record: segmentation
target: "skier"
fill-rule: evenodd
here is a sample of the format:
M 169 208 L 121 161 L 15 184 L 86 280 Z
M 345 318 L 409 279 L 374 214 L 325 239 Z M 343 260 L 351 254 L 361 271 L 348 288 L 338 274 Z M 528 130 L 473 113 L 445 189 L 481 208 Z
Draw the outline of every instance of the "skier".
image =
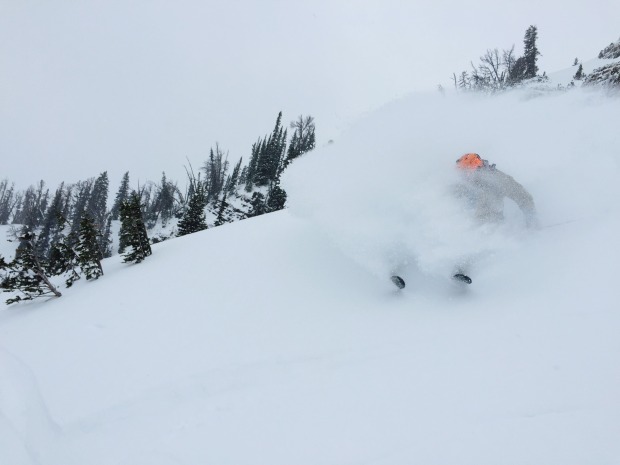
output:
M 495 164 L 490 164 L 475 153 L 467 153 L 456 161 L 463 182 L 455 186 L 454 192 L 458 197 L 465 198 L 475 211 L 474 216 L 481 223 L 498 223 L 503 221 L 503 202 L 506 197 L 514 201 L 524 214 L 527 228 L 537 226 L 536 211 L 533 199 L 523 186 L 517 182 L 510 176 L 495 168 Z
M 501 223 L 504 218 L 504 198 L 508 198 L 514 201 L 523 213 L 527 228 L 534 228 L 538 226 L 535 204 L 532 197 L 525 188 L 510 176 L 497 169 L 494 164 L 490 164 L 475 153 L 466 153 L 455 162 L 461 178 L 461 183 L 454 186 L 454 196 L 465 200 L 472 211 L 475 219 L 481 224 L 492 223 Z M 467 260 L 455 270 L 454 279 L 467 284 L 471 284 L 472 280 L 467 274 L 466 266 Z M 398 276 L 392 276 L 391 280 L 400 290 L 406 286 L 404 280 Z
M 531 195 L 525 188 L 510 176 L 497 169 L 494 164 L 490 164 L 476 153 L 467 153 L 459 158 L 455 163 L 463 181 L 454 187 L 454 194 L 458 197 L 464 199 L 472 210 L 474 217 L 480 224 L 491 223 L 501 223 L 504 218 L 504 199 L 509 198 L 516 203 L 524 215 L 525 223 L 528 228 L 534 228 L 538 226 L 535 204 Z M 453 277 L 457 280 L 470 284 L 471 280 L 467 275 L 465 269 L 459 268 Z

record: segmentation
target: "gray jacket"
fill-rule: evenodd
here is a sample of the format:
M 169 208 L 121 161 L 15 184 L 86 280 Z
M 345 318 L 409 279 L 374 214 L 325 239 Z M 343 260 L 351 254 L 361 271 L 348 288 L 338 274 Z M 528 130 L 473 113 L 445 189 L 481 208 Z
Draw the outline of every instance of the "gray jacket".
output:
M 503 202 L 505 197 L 514 201 L 519 207 L 523 213 L 528 227 L 536 225 L 536 211 L 533 199 L 523 186 L 517 182 L 510 176 L 495 168 L 495 165 L 486 165 L 479 169 L 463 173 L 465 181 L 455 186 L 454 191 L 457 196 L 466 200 L 468 204 L 474 211 L 475 218 L 482 223 L 501 222 L 504 218 L 503 212 L 504 208 Z

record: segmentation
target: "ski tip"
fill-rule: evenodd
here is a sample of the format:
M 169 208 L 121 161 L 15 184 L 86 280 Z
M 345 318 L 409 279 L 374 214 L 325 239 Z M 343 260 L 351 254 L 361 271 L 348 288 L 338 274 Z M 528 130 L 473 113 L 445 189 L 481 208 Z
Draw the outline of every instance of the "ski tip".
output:
M 460 273 L 456 273 L 458 274 L 453 275 L 453 279 L 455 279 L 455 280 L 466 284 L 470 284 L 472 283 L 472 279 L 468 276 Z
M 400 289 L 403 289 L 405 286 L 405 281 L 400 277 L 395 275 L 390 277 L 391 281 Z

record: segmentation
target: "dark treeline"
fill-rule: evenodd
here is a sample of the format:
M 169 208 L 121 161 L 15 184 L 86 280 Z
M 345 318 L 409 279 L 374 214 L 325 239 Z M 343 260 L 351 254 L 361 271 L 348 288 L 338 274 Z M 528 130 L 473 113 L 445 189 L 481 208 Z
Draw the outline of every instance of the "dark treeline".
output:
M 288 142 L 288 130 L 282 126 L 282 113 L 278 114 L 273 131 L 258 140 L 251 148 L 248 165 L 243 166 L 243 157 L 233 163 L 219 144 L 210 150 L 207 159 L 196 174 L 191 166 L 187 170 L 187 187 L 183 190 L 163 173 L 159 181 L 131 187 L 129 171 L 122 177 L 118 191 L 113 196 L 109 191 L 109 181 L 107 171 L 96 177 L 70 184 L 63 183 L 52 191 L 44 181 L 19 192 L 9 180 L 0 180 L 0 225 L 16 225 L 12 230 L 13 239 L 18 244 L 14 259 L 8 263 L 0 256 L 0 287 L 2 291 L 19 293 L 7 303 L 48 295 L 61 295 L 47 277 L 62 276 L 68 288 L 82 276 L 89 280 L 103 276 L 101 260 L 113 255 L 113 221 L 118 221 L 120 227 L 117 240 L 118 252 L 123 255 L 125 262 L 138 263 L 151 254 L 150 244 L 176 236 L 181 236 L 216 226 L 282 209 L 286 201 L 286 193 L 280 186 L 280 175 L 294 159 L 315 148 L 315 127 L 313 118 L 301 116 L 290 125 L 291 136 Z M 157 226 L 160 232 L 149 240 L 148 233 Z M 216 218 L 211 226 L 207 224 L 207 212 Z

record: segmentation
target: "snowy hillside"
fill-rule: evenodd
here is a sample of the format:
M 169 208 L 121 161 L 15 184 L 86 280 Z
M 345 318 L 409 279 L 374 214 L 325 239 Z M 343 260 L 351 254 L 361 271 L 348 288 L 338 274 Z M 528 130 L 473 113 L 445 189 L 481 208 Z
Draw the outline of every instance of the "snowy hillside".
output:
M 332 144 L 305 155 L 286 171 L 283 184 L 289 195 L 289 209 L 153 245 L 153 255 L 137 266 L 122 264 L 118 255 L 104 262 L 105 276 L 94 282 L 80 281 L 60 298 L 0 308 L 0 463 L 53 465 L 292 464 L 300 465 L 343 464 L 536 464 L 547 465 L 620 464 L 620 338 L 620 296 L 615 279 L 620 256 L 620 156 L 617 123 L 620 119 L 619 101 L 592 91 L 577 90 L 532 99 L 528 92 L 511 92 L 492 98 L 469 95 L 416 95 L 390 104 L 360 122 Z M 456 157 L 474 150 L 522 183 L 535 197 L 541 228 L 525 230 L 519 209 L 507 202 L 507 224 L 496 229 L 475 226 L 450 193 Z M 474 257 L 473 284 L 464 290 L 447 279 L 456 262 Z M 397 268 L 409 285 L 398 292 L 386 278 Z
M 544 87 L 551 88 L 564 88 L 572 86 L 591 85 L 605 85 L 618 86 L 620 82 L 619 70 L 620 68 L 620 39 L 600 51 L 597 58 L 590 59 L 586 61 L 560 71 L 555 72 L 550 74 L 544 84 Z M 576 76 L 580 67 L 583 76 L 578 78 Z
M 550 87 L 556 87 L 560 86 L 564 87 L 568 86 L 572 83 L 578 87 L 582 84 L 582 80 L 573 79 L 578 69 L 578 65 L 576 65 L 560 71 L 549 74 L 549 80 L 546 84 Z M 584 74 L 588 75 L 592 74 L 595 70 L 620 62 L 620 58 L 609 59 L 601 58 L 593 58 L 582 63 L 583 71 Z

